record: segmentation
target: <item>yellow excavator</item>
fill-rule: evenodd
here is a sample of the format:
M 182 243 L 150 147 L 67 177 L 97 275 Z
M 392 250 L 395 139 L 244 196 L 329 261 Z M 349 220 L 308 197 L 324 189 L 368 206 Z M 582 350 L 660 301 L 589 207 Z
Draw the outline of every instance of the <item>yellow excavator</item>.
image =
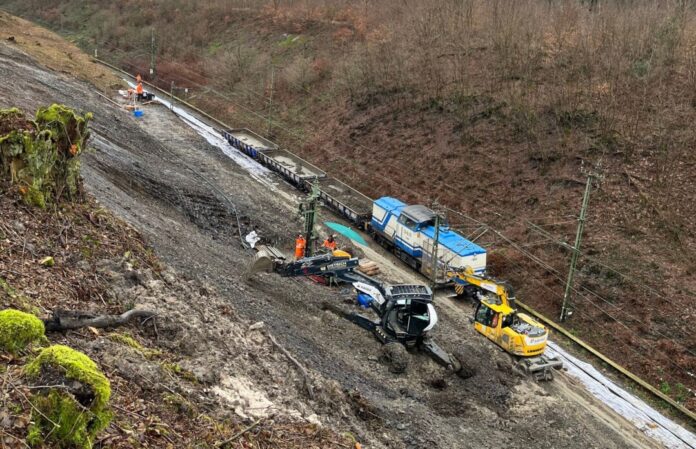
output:
M 473 319 L 475 330 L 491 340 L 516 359 L 517 365 L 525 372 L 533 375 L 538 380 L 553 380 L 553 368 L 558 369 L 562 368 L 562 361 L 556 358 L 550 358 L 544 354 L 548 337 L 548 330 L 540 323 L 524 313 L 517 313 L 514 292 L 511 285 L 474 274 L 473 268 L 468 267 L 464 270 L 448 271 L 446 276 L 453 282 L 457 296 L 470 297 L 477 302 L 476 310 Z

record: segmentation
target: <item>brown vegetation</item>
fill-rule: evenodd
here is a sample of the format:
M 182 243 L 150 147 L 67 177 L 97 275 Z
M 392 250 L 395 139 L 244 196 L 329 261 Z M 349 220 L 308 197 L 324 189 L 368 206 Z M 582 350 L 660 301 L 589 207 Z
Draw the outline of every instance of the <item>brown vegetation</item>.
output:
M 209 1 L 53 2 L 49 8 L 37 0 L 5 1 L 2 6 L 47 24 L 69 36 L 91 54 L 96 46 L 101 54 L 130 71 L 147 73 L 152 27 L 157 37 L 158 80 L 162 85 L 188 87 L 191 100 L 234 124 L 265 131 L 272 110 L 271 133 L 277 140 L 373 196 L 391 194 L 414 202 L 435 199 L 502 232 L 502 236 L 488 231 L 493 273 L 513 281 L 523 299 L 553 317 L 558 314 L 569 253 L 528 222 L 537 223 L 556 238 L 571 242 L 584 184 L 583 169 L 593 169 L 601 162 L 604 178 L 592 196 L 574 301 L 576 313 L 568 324 L 582 337 L 694 409 L 696 348 L 691 326 L 696 285 L 696 244 L 691 209 L 696 197 L 695 171 L 696 73 L 696 12 L 688 1 L 520 1 L 446 0 L 438 2 L 404 1 Z M 450 220 L 470 233 L 478 226 L 471 220 L 451 213 Z

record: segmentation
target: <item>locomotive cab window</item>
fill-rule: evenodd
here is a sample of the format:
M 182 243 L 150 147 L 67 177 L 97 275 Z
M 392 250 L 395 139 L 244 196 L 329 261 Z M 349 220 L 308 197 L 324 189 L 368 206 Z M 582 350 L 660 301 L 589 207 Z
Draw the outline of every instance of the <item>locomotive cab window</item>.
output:
M 415 230 L 417 226 L 417 223 L 404 215 L 400 215 L 398 222 L 413 230 Z

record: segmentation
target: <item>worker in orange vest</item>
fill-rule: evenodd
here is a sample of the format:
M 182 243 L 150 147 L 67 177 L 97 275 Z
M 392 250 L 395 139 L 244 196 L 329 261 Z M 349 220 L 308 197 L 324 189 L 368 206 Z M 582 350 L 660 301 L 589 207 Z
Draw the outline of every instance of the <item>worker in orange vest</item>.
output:
M 306 244 L 306 240 L 303 235 L 300 234 L 296 239 L 295 244 L 295 259 L 298 260 L 304 257 L 305 255 Z
M 136 95 L 138 100 L 142 100 L 144 91 L 143 89 L 142 82 L 138 82 L 137 86 L 136 87 Z
M 335 240 L 335 236 L 333 235 L 329 235 L 324 241 L 322 245 L 324 247 L 328 249 L 333 252 L 337 249 L 337 244 Z

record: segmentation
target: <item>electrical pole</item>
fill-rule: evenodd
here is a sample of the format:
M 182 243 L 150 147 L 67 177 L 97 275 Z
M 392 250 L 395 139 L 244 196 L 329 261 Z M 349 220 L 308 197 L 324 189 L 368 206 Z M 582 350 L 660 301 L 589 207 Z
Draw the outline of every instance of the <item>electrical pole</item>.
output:
M 154 26 L 151 31 L 151 49 L 150 72 L 150 78 L 153 82 L 156 78 L 156 72 L 155 68 L 156 62 L 156 52 L 155 33 Z
M 596 175 L 593 173 L 589 173 L 587 179 L 580 215 L 578 221 L 578 225 L 574 247 L 572 249 L 572 253 L 570 267 L 564 294 L 563 299 L 560 317 L 560 321 L 563 322 L 572 314 L 572 307 L 569 303 L 572 289 L 574 274 L 578 258 L 580 251 L 580 247 L 585 220 L 591 189 L 592 181 Z
M 442 220 L 439 208 L 439 205 L 436 201 L 433 205 L 433 210 L 435 214 L 434 227 L 435 228 L 433 244 L 433 248 L 431 256 L 432 257 L 431 264 L 432 262 L 431 269 L 432 284 L 433 290 L 437 283 L 438 265 L 439 260 L 438 259 L 439 242 L 440 230 Z
M 173 91 L 174 93 L 175 82 L 173 81 L 171 81 L 170 90 L 170 109 L 173 110 L 174 104 L 174 98 Z
M 269 108 L 268 117 L 267 132 L 267 136 L 271 136 L 272 122 L 272 116 L 273 108 L 272 110 L 273 104 L 272 105 L 273 100 L 274 80 L 274 66 L 275 65 L 271 64 L 271 80 L 269 98 Z
M 318 181 L 316 178 L 312 184 L 311 191 L 305 200 L 300 203 L 299 212 L 304 218 L 305 229 L 304 230 L 306 244 L 305 251 L 305 257 L 311 256 L 313 252 L 313 241 L 315 240 L 314 231 L 314 226 L 318 213 L 320 191 Z

